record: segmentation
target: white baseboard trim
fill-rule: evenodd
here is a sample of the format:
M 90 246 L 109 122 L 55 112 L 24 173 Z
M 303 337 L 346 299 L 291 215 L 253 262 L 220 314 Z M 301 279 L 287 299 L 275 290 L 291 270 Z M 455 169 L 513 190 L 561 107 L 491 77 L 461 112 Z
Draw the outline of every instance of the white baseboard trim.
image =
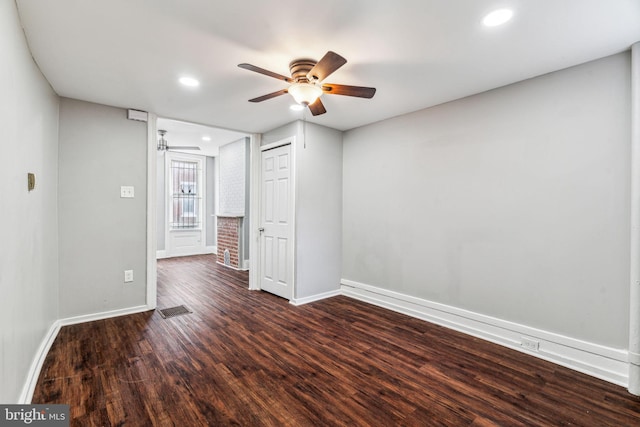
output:
M 517 350 L 624 387 L 628 387 L 628 351 L 587 342 L 461 309 L 342 278 L 340 290 L 331 291 L 302 298 L 292 299 L 290 303 L 297 306 L 336 296 L 343 295 L 440 325 L 510 348 Z M 20 395 L 18 403 L 27 404 L 31 402 L 38 378 L 46 357 L 61 327 L 81 323 L 149 311 L 147 304 L 133 307 L 105 312 L 76 316 L 57 320 L 51 326 L 43 338 L 30 367 L 25 384 Z M 521 347 L 520 343 L 523 336 L 539 341 L 539 351 L 530 351 Z
M 217 246 L 207 246 L 203 248 L 203 249 L 191 252 L 179 253 L 170 254 L 167 250 L 160 250 L 156 251 L 156 259 L 163 259 L 168 258 L 189 256 L 211 254 L 217 254 Z
M 248 260 L 244 260 L 241 267 L 235 267 L 231 265 L 225 265 L 224 262 L 221 262 L 217 260 L 216 263 L 224 267 L 225 267 L 238 271 L 244 271 L 249 270 L 249 262 Z
M 65 326 L 100 320 L 143 312 L 152 310 L 146 305 L 138 306 L 104 312 L 89 314 L 65 318 L 59 320 L 60 326 Z
M 290 304 L 297 306 L 306 304 L 324 299 L 336 296 L 342 295 L 342 290 L 334 290 L 336 291 L 331 291 L 302 298 L 295 298 L 290 300 Z
M 50 327 L 41 342 L 34 357 L 27 375 L 26 381 L 24 385 L 17 404 L 30 404 L 32 400 L 36 385 L 42 368 L 47 355 L 54 341 L 57 336 L 61 326 L 59 321 L 55 321 Z
M 243 271 L 240 268 L 232 266 L 233 265 L 227 265 L 223 263 L 225 262 L 221 262 L 218 260 L 217 259 L 216 263 L 221 266 L 232 269 L 232 270 L 241 271 Z
M 513 349 L 517 350 L 624 387 L 628 387 L 628 351 L 583 341 L 546 331 L 457 308 L 342 278 L 341 294 L 346 296 L 366 302 L 462 332 Z M 520 346 L 522 337 L 532 338 L 539 342 L 539 351 L 531 351 Z

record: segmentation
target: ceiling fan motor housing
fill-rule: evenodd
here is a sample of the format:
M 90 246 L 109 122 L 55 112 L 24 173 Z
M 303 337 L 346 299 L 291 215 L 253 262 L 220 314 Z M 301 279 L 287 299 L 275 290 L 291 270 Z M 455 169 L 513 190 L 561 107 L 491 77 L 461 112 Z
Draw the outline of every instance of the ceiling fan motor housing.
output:
M 297 83 L 311 83 L 307 77 L 307 75 L 312 68 L 316 65 L 317 61 L 310 59 L 299 59 L 292 61 L 289 65 L 289 67 L 293 81 Z

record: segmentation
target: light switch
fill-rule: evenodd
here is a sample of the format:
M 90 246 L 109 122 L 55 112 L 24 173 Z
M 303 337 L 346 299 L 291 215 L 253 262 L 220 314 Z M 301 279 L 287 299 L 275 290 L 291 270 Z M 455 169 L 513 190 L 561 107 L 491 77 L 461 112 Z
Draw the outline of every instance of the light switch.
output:
M 132 186 L 121 186 L 121 198 L 134 198 L 134 187 Z
M 133 270 L 125 270 L 124 273 L 124 282 L 126 283 L 133 282 Z

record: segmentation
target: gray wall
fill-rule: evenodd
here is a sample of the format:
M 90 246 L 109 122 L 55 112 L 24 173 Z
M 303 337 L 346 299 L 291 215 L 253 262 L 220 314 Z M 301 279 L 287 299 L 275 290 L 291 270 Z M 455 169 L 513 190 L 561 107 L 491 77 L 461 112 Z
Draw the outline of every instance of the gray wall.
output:
M 60 317 L 64 318 L 144 305 L 146 294 L 146 152 L 147 136 L 145 123 L 127 120 L 126 110 L 62 98 L 60 107 L 59 158 L 59 193 L 60 273 Z M 121 185 L 135 186 L 135 199 L 120 198 Z M 125 284 L 123 280 L 123 271 L 134 269 L 134 282 Z
M 303 298 L 338 290 L 340 286 L 342 249 L 341 245 L 342 223 L 342 132 L 306 122 L 303 126 L 303 141 L 306 137 L 306 144 L 297 143 L 296 151 L 296 298 Z
M 295 288 L 294 299 L 300 299 L 338 290 L 340 286 L 342 249 L 341 250 L 342 218 L 342 132 L 318 125 L 296 121 L 263 134 L 261 144 L 266 145 L 292 136 L 296 136 L 295 149 L 296 204 L 295 277 Z
M 262 135 L 261 145 L 266 145 L 285 139 L 294 135 L 299 141 L 302 136 L 302 122 L 298 121 L 292 122 L 274 129 L 267 132 Z
M 625 53 L 351 131 L 344 134 L 344 157 L 343 278 L 614 348 L 628 347 L 630 91 L 630 57 Z
M 57 204 L 58 170 L 57 161 L 58 139 L 58 98 L 33 62 L 27 46 L 13 1 L 2 1 L 0 6 L 0 116 L 2 166 L 0 170 L 0 192 L 5 200 L 0 205 L 0 296 L 2 303 L 0 314 L 0 403 L 18 403 L 30 366 L 42 341 L 58 315 L 57 295 L 58 291 L 58 209 Z M 27 192 L 27 173 L 36 173 L 36 190 Z

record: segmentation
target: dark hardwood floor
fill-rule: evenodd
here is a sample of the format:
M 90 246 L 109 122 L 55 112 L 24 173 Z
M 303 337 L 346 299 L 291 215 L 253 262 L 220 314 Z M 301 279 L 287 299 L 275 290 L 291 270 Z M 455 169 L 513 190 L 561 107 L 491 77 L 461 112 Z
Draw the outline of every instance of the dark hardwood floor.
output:
M 69 403 L 73 426 L 199 426 L 203 425 L 278 426 L 496 426 L 640 426 L 640 400 L 627 393 L 625 389 L 509 349 L 345 297 L 337 297 L 297 307 L 270 294 L 247 290 L 247 274 L 216 266 L 214 256 L 201 256 L 158 261 L 158 309 L 185 304 L 193 313 L 164 320 L 157 311 L 63 327 L 44 363 L 32 403 Z

